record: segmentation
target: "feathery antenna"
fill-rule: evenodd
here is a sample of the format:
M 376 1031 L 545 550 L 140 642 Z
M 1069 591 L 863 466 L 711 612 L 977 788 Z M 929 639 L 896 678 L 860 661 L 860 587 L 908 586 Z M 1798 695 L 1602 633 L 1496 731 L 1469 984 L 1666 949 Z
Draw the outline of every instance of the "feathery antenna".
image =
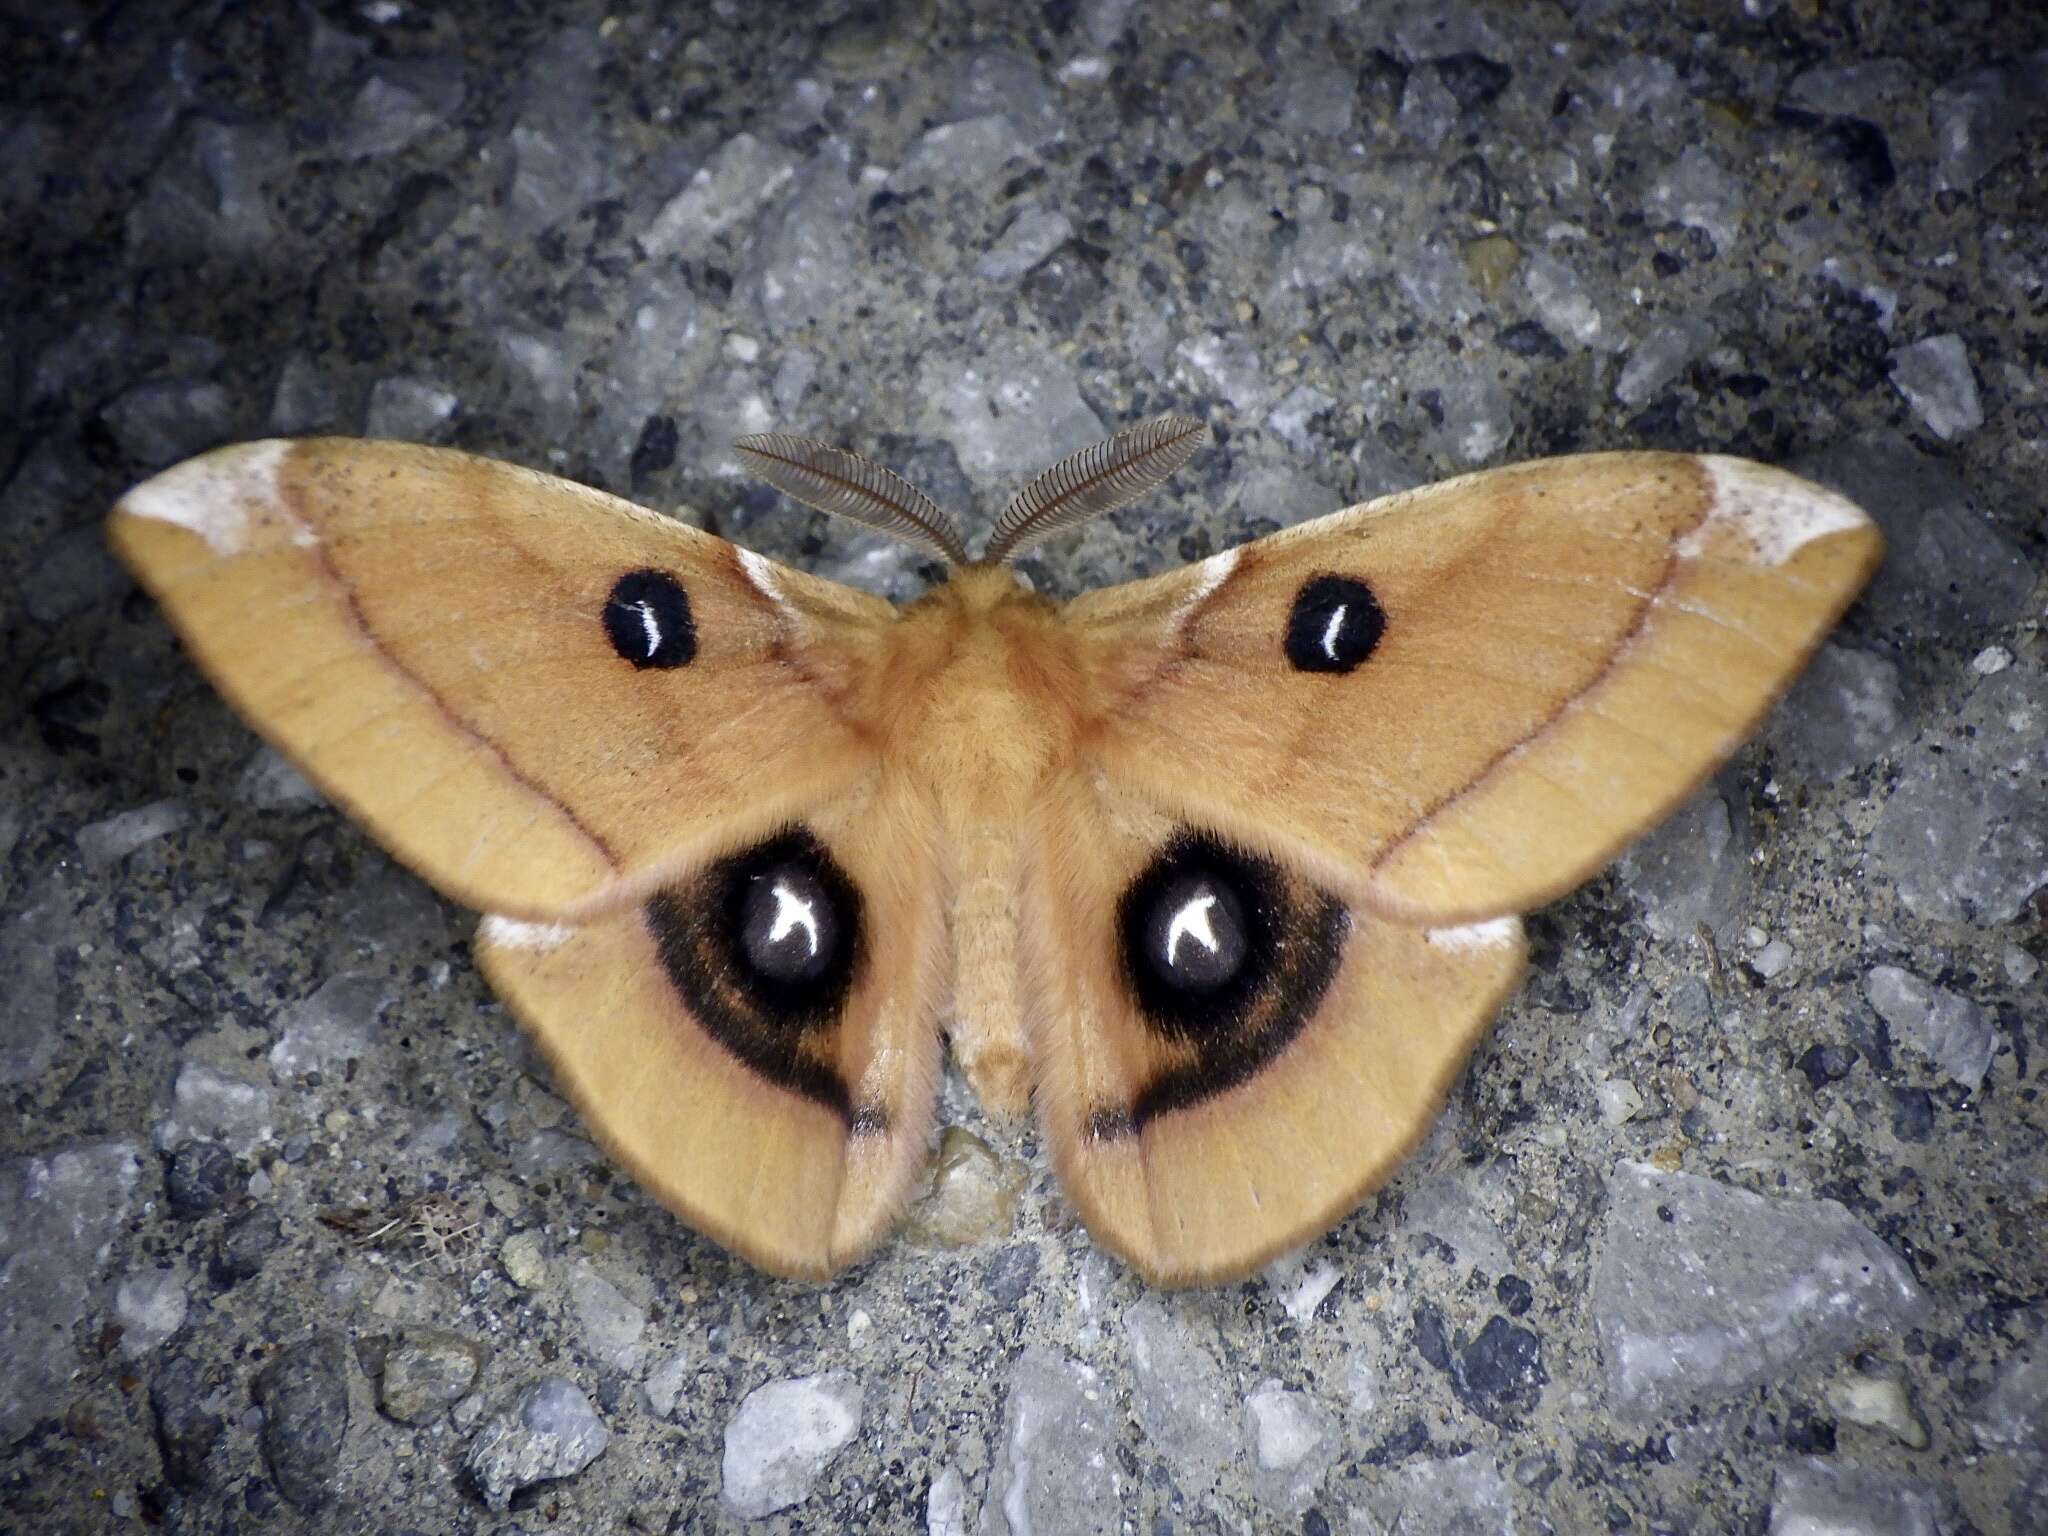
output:
M 1131 502 L 1157 486 L 1187 460 L 1206 437 L 1208 428 L 1195 418 L 1174 414 L 1155 416 L 1075 454 L 1042 472 L 1017 493 L 998 521 L 981 560 L 991 564 L 1005 561 L 1035 542 Z
M 796 435 L 773 433 L 740 437 L 732 445 L 744 464 L 762 480 L 796 500 L 818 510 L 861 523 L 930 550 L 955 566 L 969 562 L 955 522 L 927 495 L 887 469 L 846 450 Z

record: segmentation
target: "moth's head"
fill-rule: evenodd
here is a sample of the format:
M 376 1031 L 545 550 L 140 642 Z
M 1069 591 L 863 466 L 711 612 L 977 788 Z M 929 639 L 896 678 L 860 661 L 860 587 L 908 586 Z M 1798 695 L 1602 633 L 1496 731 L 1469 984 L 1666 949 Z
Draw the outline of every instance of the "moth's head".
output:
M 1152 417 L 1066 458 L 1034 477 L 1011 501 L 999 519 L 979 559 L 970 559 L 956 521 L 924 493 L 892 472 L 849 451 L 810 439 L 779 433 L 742 437 L 733 444 L 742 461 L 760 478 L 805 505 L 870 526 L 928 550 L 956 568 L 1001 568 L 1029 545 L 1135 500 L 1162 482 L 1189 457 L 1207 436 L 1207 426 L 1191 417 L 1169 414 Z

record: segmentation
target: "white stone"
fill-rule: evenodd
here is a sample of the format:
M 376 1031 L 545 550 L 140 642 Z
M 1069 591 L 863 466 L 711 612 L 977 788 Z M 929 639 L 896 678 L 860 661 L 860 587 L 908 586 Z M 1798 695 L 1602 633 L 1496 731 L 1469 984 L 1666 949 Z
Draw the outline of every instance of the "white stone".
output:
M 1347 1364 L 1345 1382 L 1347 1402 L 1351 1413 L 1360 1419 L 1369 1419 L 1377 1412 L 1383 1393 L 1382 1375 L 1369 1360 L 1360 1355 L 1354 1355 Z
M 243 1155 L 271 1138 L 271 1094 L 267 1086 L 230 1075 L 201 1061 L 186 1061 L 174 1082 L 170 1115 L 156 1126 L 154 1134 L 159 1150 L 170 1151 L 194 1139 L 218 1142 Z
M 163 800 L 121 812 L 80 829 L 75 839 L 81 855 L 88 867 L 98 870 L 110 869 L 136 850 L 178 829 L 189 820 L 189 812 L 176 801 Z
M 1578 273 L 1557 257 L 1541 252 L 1531 255 L 1522 268 L 1522 281 L 1537 315 L 1547 329 L 1585 346 L 1606 349 L 1615 343 L 1597 303 Z
M 378 380 L 371 388 L 366 414 L 364 436 L 375 439 L 418 440 L 432 436 L 453 417 L 460 403 L 458 395 L 421 379 L 393 377 Z
M 1612 1406 L 1626 1419 L 1653 1420 L 1695 1403 L 1739 1396 L 1764 1381 L 1780 1381 L 1807 1363 L 1833 1354 L 1866 1334 L 1904 1330 L 1924 1317 L 1928 1300 L 1898 1256 L 1835 1201 L 1769 1198 L 1709 1179 L 1625 1161 L 1616 1166 L 1593 1276 L 1592 1301 Z
M 1935 987 L 1899 967 L 1881 964 L 1865 974 L 1863 990 L 1868 1001 L 1900 1038 L 1934 1061 L 1952 1078 L 1973 1090 L 1981 1086 L 1995 1055 L 1999 1033 L 1990 1019 L 1976 1002 L 1943 988 Z
M 582 1336 L 593 1356 L 632 1375 L 644 1364 L 646 1350 L 641 1342 L 646 1326 L 646 1312 L 610 1281 L 586 1265 L 579 1265 L 570 1275 L 568 1285 L 571 1301 L 580 1324 Z
M 1984 415 L 1975 378 L 1963 340 L 1951 332 L 1919 340 L 1892 352 L 1890 374 L 1892 383 L 1930 431 L 1947 442 L 1983 426 Z
M 1634 1084 L 1625 1079 L 1609 1079 L 1600 1083 L 1596 1091 L 1603 1119 L 1611 1127 L 1617 1127 L 1634 1118 L 1644 1107 L 1643 1096 Z
M 1744 183 L 1721 166 L 1711 153 L 1699 143 L 1692 143 L 1652 184 L 1647 198 L 1651 211 L 1667 220 L 1706 231 L 1720 251 L 1728 251 L 1738 232 L 1742 215 Z
M 1794 960 L 1794 950 L 1784 939 L 1771 939 L 1750 960 L 1751 967 L 1762 979 L 1771 980 L 1786 970 Z
M 935 126 L 914 143 L 886 184 L 893 191 L 906 192 L 928 187 L 944 188 L 976 184 L 993 175 L 1011 160 L 1030 155 L 1008 117 L 999 113 Z
M 1101 421 L 1083 399 L 1073 362 L 1039 342 L 1003 339 L 964 358 L 935 354 L 920 366 L 920 383 L 928 428 L 952 443 L 962 469 L 971 477 L 994 479 L 1035 473 L 1065 455 L 1091 445 L 1107 435 Z
M 1249 416 L 1264 404 L 1269 393 L 1262 360 L 1244 335 L 1211 332 L 1186 339 L 1175 348 L 1175 361 L 1222 397 L 1239 416 Z
M 642 1384 L 641 1390 L 650 1412 L 663 1419 L 672 1417 L 690 1373 L 690 1361 L 685 1354 L 679 1352 L 669 1356 L 651 1369 Z
M 743 132 L 728 140 L 676 195 L 666 203 L 639 243 L 650 257 L 700 254 L 721 234 L 759 211 L 795 177 L 796 161 L 786 150 Z
M 259 809 L 269 810 L 293 808 L 321 803 L 323 796 L 276 748 L 264 746 L 251 758 L 238 779 L 237 796 L 240 801 Z
M 1709 322 L 1697 316 L 1685 316 L 1654 328 L 1634 349 L 1620 371 L 1615 388 L 1616 399 L 1631 407 L 1644 405 L 1714 343 L 1714 332 Z
M 1074 235 L 1073 225 L 1066 215 L 1039 205 L 1032 205 L 1019 212 L 993 244 L 976 262 L 978 276 L 995 281 L 1014 281 L 1042 262 Z
M 126 1276 L 118 1286 L 114 1300 L 114 1317 L 123 1329 L 119 1347 L 125 1357 L 136 1358 L 155 1349 L 184 1326 L 189 1302 L 184 1283 L 173 1270 L 152 1268 Z
M 1930 1442 L 1928 1431 L 1914 1409 L 1904 1383 L 1891 1377 L 1854 1374 L 1836 1380 L 1826 1391 L 1828 1409 L 1841 1418 L 1864 1427 L 1886 1430 L 1898 1441 L 1914 1449 L 1925 1449 Z
M 1304 1269 L 1299 1254 L 1276 1262 L 1267 1272 L 1268 1283 L 1279 1297 L 1286 1315 L 1298 1324 L 1308 1324 L 1322 1303 L 1339 1283 L 1341 1276 L 1335 1266 L 1323 1261 Z
M 844 1372 L 769 1382 L 749 1393 L 725 1429 L 722 1465 L 722 1497 L 728 1508 L 744 1518 L 757 1519 L 797 1505 L 806 1499 L 832 1459 L 855 1437 L 861 1421 L 861 1391 L 858 1382 Z
M 367 972 L 343 972 L 331 977 L 286 1014 L 281 1033 L 267 1057 L 272 1070 L 280 1078 L 300 1077 L 363 1058 L 371 1048 L 381 1011 L 395 999 L 394 988 L 386 978 Z
M 1332 396 L 1304 384 L 1291 390 L 1267 414 L 1266 425 L 1296 453 L 1307 455 L 1314 446 L 1309 435 L 1309 424 L 1312 419 L 1330 409 L 1335 403 Z
M 1939 1494 L 1928 1484 L 1893 1473 L 1850 1466 L 1836 1466 L 1815 1458 L 1786 1462 L 1776 1472 L 1770 1509 L 1769 1536 L 1937 1536 L 1948 1527 Z
M 1277 1379 L 1261 1381 L 1244 1403 L 1246 1432 L 1255 1465 L 1254 1489 L 1263 1504 L 1292 1513 L 1306 1507 L 1321 1484 L 1336 1453 L 1333 1418 L 1304 1392 L 1285 1389 Z
M 928 1494 L 926 1518 L 926 1536 L 968 1536 L 968 1523 L 965 1505 L 965 1488 L 962 1476 L 957 1467 L 948 1462 L 941 1467 L 933 1479 Z

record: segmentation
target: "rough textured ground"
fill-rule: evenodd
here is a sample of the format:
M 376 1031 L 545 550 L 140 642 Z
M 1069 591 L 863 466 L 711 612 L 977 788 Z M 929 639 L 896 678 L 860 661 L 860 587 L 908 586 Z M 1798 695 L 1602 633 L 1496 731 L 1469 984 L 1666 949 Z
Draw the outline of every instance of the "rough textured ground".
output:
M 1809 1533 L 2048 1530 L 2048 936 L 2048 651 L 2041 634 L 2048 433 L 2048 28 L 2036 7 L 1778 3 L 1243 7 L 1091 0 L 1044 8 L 377 4 L 45 6 L 5 26 L 0 152 L 0 1083 L 0 1524 L 19 1531 L 176 1531 L 763 1530 Z M 1389 488 L 1518 457 L 1613 446 L 1711 447 L 1802 467 L 1863 499 L 1892 536 L 1889 566 L 1762 737 L 1635 856 L 1534 920 L 1535 965 L 1418 1158 L 1366 1209 L 1272 1273 L 1210 1293 L 1158 1295 L 1089 1244 L 1032 1140 L 988 1127 L 954 1084 L 936 1187 L 903 1238 L 828 1287 L 767 1280 L 681 1228 L 598 1155 L 466 958 L 471 922 L 397 869 L 234 722 L 100 545 L 103 509 L 136 478 L 216 442 L 329 429 L 448 442 L 598 482 L 820 571 L 907 595 L 929 574 L 892 547 L 794 511 L 739 479 L 724 444 L 772 424 L 850 442 L 982 520 L 1025 472 L 1160 407 L 1201 413 L 1220 439 L 1164 493 L 1028 563 L 1054 592 L 1152 571 Z

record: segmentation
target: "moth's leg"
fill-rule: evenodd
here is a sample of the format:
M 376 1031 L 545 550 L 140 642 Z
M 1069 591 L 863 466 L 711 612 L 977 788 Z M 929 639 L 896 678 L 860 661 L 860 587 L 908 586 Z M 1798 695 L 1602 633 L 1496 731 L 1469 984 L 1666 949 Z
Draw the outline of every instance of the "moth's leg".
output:
M 1032 1077 L 1028 1040 L 1019 998 L 1018 902 L 1019 858 L 1014 829 L 980 825 L 961 837 L 953 919 L 954 987 L 953 1053 L 985 1111 L 999 1118 L 1021 1117 L 1029 1107 Z

